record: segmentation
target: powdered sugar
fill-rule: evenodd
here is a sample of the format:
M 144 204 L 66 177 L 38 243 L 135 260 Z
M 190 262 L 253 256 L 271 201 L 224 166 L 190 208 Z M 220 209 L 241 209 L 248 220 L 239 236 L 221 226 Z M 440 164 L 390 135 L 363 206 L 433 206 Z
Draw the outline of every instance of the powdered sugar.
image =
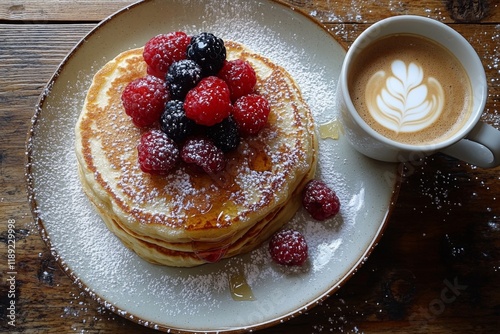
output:
M 45 99 L 34 129 L 31 157 L 33 177 L 32 192 L 37 214 L 43 223 L 42 235 L 51 244 L 51 250 L 77 284 L 116 313 L 151 327 L 159 325 L 178 328 L 223 330 L 227 328 L 240 328 L 268 322 L 278 318 L 286 319 L 294 312 L 310 306 L 330 293 L 331 289 L 342 282 L 355 265 L 362 261 L 375 240 L 392 194 L 393 184 L 386 183 L 385 173 L 395 173 L 394 167 L 368 160 L 353 152 L 343 140 L 321 140 L 317 175 L 336 191 L 341 201 L 341 213 L 335 218 L 322 223 L 312 220 L 304 210 L 300 210 L 289 223 L 302 232 L 309 244 L 310 260 L 303 268 L 293 270 L 273 264 L 265 245 L 254 251 L 216 264 L 187 269 L 154 266 L 141 260 L 108 231 L 84 195 L 79 181 L 74 150 L 74 126 L 93 74 L 102 64 L 101 52 L 110 56 L 123 50 L 123 37 L 142 30 L 133 25 L 146 12 L 152 17 L 161 12 L 161 25 L 153 20 L 146 33 L 151 36 L 151 30 L 184 29 L 190 32 L 209 29 L 227 38 L 245 43 L 252 49 L 268 57 L 289 71 L 296 80 L 313 112 L 317 124 L 334 118 L 335 83 L 344 51 L 317 25 L 275 3 L 258 2 L 227 2 L 223 7 L 219 1 L 208 1 L 204 9 L 191 8 L 193 17 L 171 18 L 176 27 L 165 27 L 166 15 L 193 2 L 185 0 L 168 2 L 147 2 L 126 13 L 132 17 L 126 21 L 111 21 L 96 35 L 88 40 L 65 66 Z M 250 302 L 234 302 L 229 294 L 229 277 L 234 274 L 244 274 L 257 300 Z M 176 186 L 185 188 L 187 200 L 191 191 L 186 180 L 178 180 Z M 129 48 L 141 43 L 131 37 Z M 99 49 L 99 39 L 107 46 Z M 217 12 L 217 20 L 211 19 Z M 90 63 L 85 59 L 94 57 Z

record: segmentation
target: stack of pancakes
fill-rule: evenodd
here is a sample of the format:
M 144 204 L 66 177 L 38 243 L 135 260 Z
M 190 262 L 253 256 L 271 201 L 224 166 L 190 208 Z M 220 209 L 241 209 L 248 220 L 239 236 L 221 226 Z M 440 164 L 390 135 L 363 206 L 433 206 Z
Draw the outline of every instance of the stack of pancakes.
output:
M 226 154 L 227 165 L 224 171 L 214 175 L 209 175 L 182 164 L 167 176 L 151 175 L 141 171 L 137 159 L 137 145 L 144 130 L 137 128 L 125 113 L 121 101 L 121 95 L 128 82 L 146 75 L 146 65 L 142 56 L 142 48 L 125 51 L 104 66 L 94 77 L 76 127 L 76 150 L 83 189 L 96 208 L 109 229 L 127 246 L 143 258 L 153 263 L 172 266 L 189 267 L 216 261 L 252 250 L 278 230 L 293 216 L 301 204 L 301 192 L 306 183 L 314 177 L 317 159 L 317 142 L 312 115 L 292 77 L 282 68 L 238 43 L 225 41 L 228 59 L 242 59 L 250 62 L 257 74 L 256 91 L 267 98 L 271 107 L 268 123 L 256 136 L 245 137 L 235 151 Z

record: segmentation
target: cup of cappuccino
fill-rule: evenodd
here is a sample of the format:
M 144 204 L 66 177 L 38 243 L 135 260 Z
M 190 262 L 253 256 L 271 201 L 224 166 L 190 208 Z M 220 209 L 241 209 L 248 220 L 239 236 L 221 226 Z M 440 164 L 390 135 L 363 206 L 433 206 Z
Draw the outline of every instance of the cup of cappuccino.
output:
M 338 82 L 336 101 L 346 138 L 358 151 L 374 159 L 392 162 L 400 162 L 416 160 L 436 152 L 441 152 L 480 167 L 492 167 L 500 165 L 500 131 L 480 120 L 487 100 L 487 85 L 486 76 L 480 58 L 466 39 L 453 29 L 438 21 L 420 16 L 402 15 L 382 20 L 369 27 L 358 37 L 347 52 Z

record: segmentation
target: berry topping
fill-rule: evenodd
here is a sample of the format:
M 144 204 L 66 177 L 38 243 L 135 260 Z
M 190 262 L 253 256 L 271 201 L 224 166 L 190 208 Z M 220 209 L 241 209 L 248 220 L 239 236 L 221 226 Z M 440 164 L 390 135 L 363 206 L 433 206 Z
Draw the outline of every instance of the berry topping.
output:
M 136 79 L 128 84 L 124 90 L 121 97 L 126 114 L 130 116 L 134 124 L 139 127 L 147 127 L 158 121 L 158 120 L 164 109 L 165 104 L 169 97 L 167 89 L 164 81 L 156 77 L 148 75 L 148 76 Z
M 207 129 L 207 134 L 217 147 L 218 147 L 224 152 L 228 152 L 233 150 L 237 148 L 240 142 L 240 137 L 237 125 L 231 116 L 229 116 L 221 122 Z
M 256 74 L 249 62 L 239 59 L 235 59 L 237 60 L 226 61 L 223 66 L 221 70 L 218 74 L 219 77 L 226 81 L 231 93 L 231 97 L 232 101 L 236 101 L 240 97 L 252 93 L 256 84 L 257 79 Z
M 263 96 L 256 94 L 249 94 L 238 99 L 234 104 L 232 110 L 232 115 L 238 126 L 239 130 L 242 135 L 252 135 L 257 133 L 264 127 L 267 122 L 268 116 L 270 112 L 270 107 L 268 101 Z
M 166 34 L 161 34 L 154 37 L 145 44 L 143 54 L 144 59 L 148 66 L 147 70 L 149 74 L 156 76 L 160 78 L 164 78 L 171 64 L 186 58 L 186 51 L 191 39 L 190 37 L 183 32 L 173 32 Z
M 179 151 L 176 144 L 166 134 L 159 130 L 154 129 L 145 133 L 141 136 L 140 143 L 137 148 L 138 150 L 138 158 L 141 170 L 146 173 L 164 175 L 173 169 L 176 165 L 179 159 Z
M 201 79 L 201 67 L 197 63 L 192 60 L 185 59 L 173 63 L 168 70 L 166 78 L 171 96 L 172 99 L 183 100 L 188 91 L 196 86 L 196 85 Z
M 186 117 L 185 112 L 183 106 L 183 102 L 178 100 L 170 100 L 166 105 L 163 113 L 160 118 L 160 127 L 162 131 L 168 135 L 168 137 L 178 143 L 185 139 L 187 136 L 193 132 L 195 125 L 194 121 Z
M 202 168 L 206 173 L 213 174 L 222 171 L 225 167 L 226 162 L 224 154 L 212 141 L 207 138 L 201 137 L 195 137 L 187 140 L 181 150 L 181 157 L 183 161 L 189 164 L 194 164 Z
M 207 126 L 211 126 L 220 122 L 230 115 L 231 109 L 230 93 L 226 83 L 222 79 L 212 76 L 201 79 L 197 86 L 187 93 L 184 103 L 184 108 L 187 116 L 198 124 Z
M 223 40 L 210 33 L 204 32 L 197 35 L 193 36 L 187 49 L 187 58 L 195 61 L 202 67 L 204 76 L 216 75 L 222 67 L 226 57 L 226 49 Z
M 269 243 L 269 251 L 273 260 L 279 264 L 291 266 L 300 266 L 306 262 L 308 255 L 308 247 L 304 237 L 300 232 L 290 229 L 285 229 L 274 234 Z
M 310 180 L 306 186 L 303 197 L 303 206 L 311 215 L 314 219 L 322 221 L 334 216 L 340 211 L 340 203 L 338 198 L 334 191 L 329 188 L 323 181 L 317 180 Z

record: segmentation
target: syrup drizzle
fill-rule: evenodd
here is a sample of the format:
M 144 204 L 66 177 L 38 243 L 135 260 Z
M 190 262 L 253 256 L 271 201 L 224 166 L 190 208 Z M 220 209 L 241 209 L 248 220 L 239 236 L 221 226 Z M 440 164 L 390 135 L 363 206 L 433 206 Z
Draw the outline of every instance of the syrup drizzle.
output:
M 336 140 L 339 138 L 340 129 L 340 125 L 338 120 L 334 119 L 331 120 L 325 123 L 319 125 L 318 130 L 319 128 L 319 132 L 320 138 L 325 139 L 330 138 Z
M 233 242 L 234 233 L 220 240 L 211 242 L 201 241 L 192 239 L 192 245 L 194 253 L 199 259 L 204 261 L 207 263 L 215 263 L 221 260 L 224 256 Z
M 240 273 L 230 276 L 230 289 L 233 300 L 238 301 L 250 301 L 255 300 L 253 293 L 250 286 L 248 284 L 244 275 Z

